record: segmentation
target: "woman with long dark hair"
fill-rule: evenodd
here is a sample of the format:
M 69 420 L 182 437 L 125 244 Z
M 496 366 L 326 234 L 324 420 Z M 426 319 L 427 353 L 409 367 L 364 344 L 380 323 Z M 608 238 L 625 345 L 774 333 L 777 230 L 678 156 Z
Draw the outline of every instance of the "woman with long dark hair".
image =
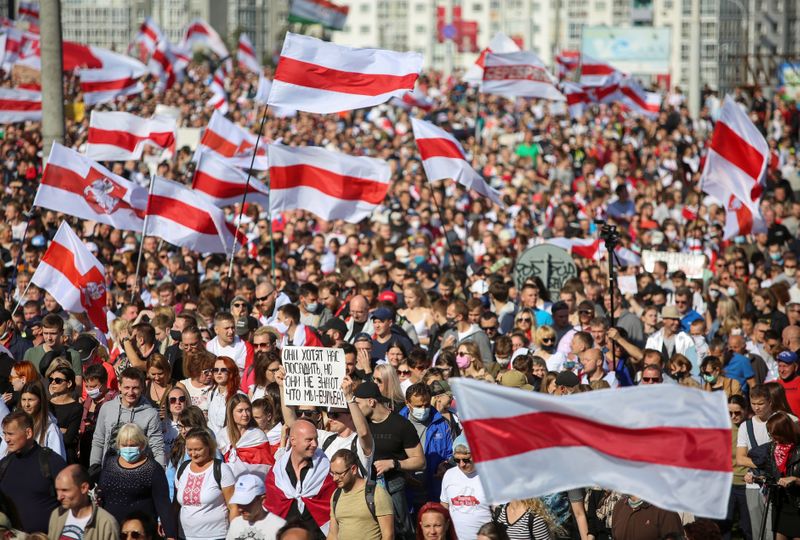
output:
M 46 391 L 41 383 L 37 380 L 25 384 L 20 391 L 20 399 L 16 410 L 22 410 L 31 416 L 34 422 L 33 436 L 35 441 L 41 446 L 49 448 L 66 460 L 66 451 L 62 433 L 58 427 L 56 419 L 49 411 L 49 402 Z M 7 447 L 4 437 L 0 442 L 0 459 L 7 454 Z
M 783 540 L 800 538 L 800 468 L 800 433 L 797 425 L 786 412 L 776 412 L 767 420 L 767 430 L 772 441 L 769 446 L 767 469 L 768 477 L 778 485 L 777 493 L 773 511 L 777 514 L 774 518 L 774 531 L 778 540 Z
M 83 406 L 75 399 L 75 385 L 76 379 L 74 371 L 70 367 L 58 366 L 50 372 L 48 379 L 50 396 L 49 407 L 62 434 L 67 456 L 67 463 L 77 463 L 78 455 L 79 433 L 83 410 Z
M 166 474 L 171 498 L 173 497 L 174 487 L 174 480 L 176 472 L 182 463 L 190 459 L 185 446 L 185 437 L 188 432 L 194 429 L 207 429 L 207 424 L 205 416 L 200 408 L 196 406 L 189 405 L 182 411 L 178 414 L 177 419 L 176 427 L 178 431 L 178 436 L 174 441 L 168 459 L 166 470 Z
M 227 403 L 226 426 L 217 436 L 217 441 L 225 462 L 229 464 L 234 474 L 237 478 L 243 474 L 250 473 L 265 477 L 269 469 L 275 462 L 273 453 L 266 435 L 257 425 L 252 416 L 252 405 L 248 397 L 243 394 L 236 394 Z

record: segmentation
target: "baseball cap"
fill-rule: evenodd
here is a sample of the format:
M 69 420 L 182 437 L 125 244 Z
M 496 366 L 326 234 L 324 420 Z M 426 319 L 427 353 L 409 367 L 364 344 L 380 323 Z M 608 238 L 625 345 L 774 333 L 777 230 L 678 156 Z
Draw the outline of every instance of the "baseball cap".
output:
M 553 303 L 551 307 L 551 313 L 554 313 L 561 310 L 568 309 L 569 309 L 568 305 L 563 301 L 558 301 L 554 303 Z
M 92 336 L 84 334 L 78 337 L 72 344 L 72 348 L 78 352 L 80 357 L 81 362 L 87 362 L 99 345 L 99 342 Z
M 175 285 L 179 285 L 186 284 L 190 283 L 191 279 L 189 275 L 184 274 L 180 274 L 175 276 L 172 281 Z
M 677 307 L 673 305 L 665 305 L 662 309 L 661 314 L 663 319 L 681 319 L 681 316 L 679 312 Z
M 250 316 L 245 316 L 240 318 L 236 321 L 235 330 L 237 335 L 241 337 L 246 335 L 252 330 L 258 327 L 258 323 L 256 319 Z
M 375 383 L 371 381 L 361 383 L 354 392 L 354 397 L 361 399 L 371 399 L 382 400 L 384 399 L 378 387 Z
M 239 294 L 232 299 L 230 304 L 232 308 L 234 303 L 240 302 L 245 303 L 243 304 L 249 305 L 249 303 L 246 298 L 245 298 Z
M 329 330 L 335 330 L 339 332 L 343 337 L 347 332 L 347 325 L 342 319 L 337 317 L 329 320 L 323 325 L 319 328 L 323 332 Z
M 594 303 L 588 300 L 584 300 L 578 304 L 578 309 L 577 307 L 578 312 L 590 311 L 593 314 L 595 314 L 595 308 Z
M 387 308 L 383 307 L 375 310 L 370 317 L 372 320 L 376 319 L 384 321 L 387 320 L 393 320 L 394 316 L 393 312 Z
M 522 372 L 515 370 L 509 370 L 502 373 L 502 377 L 500 382 L 502 386 L 522 389 L 527 390 L 533 390 L 533 386 L 529 384 L 526 377 Z
M 250 504 L 256 497 L 265 494 L 265 483 L 257 476 L 253 474 L 244 474 L 236 481 L 234 493 L 231 497 L 229 502 L 233 504 L 244 505 Z
M 776 361 L 785 363 L 790 364 L 796 363 L 798 359 L 797 354 L 792 351 L 786 350 L 779 353 L 776 358 Z
M 397 294 L 390 290 L 383 290 L 378 296 L 378 301 L 387 301 L 393 304 L 397 304 Z
M 438 396 L 444 394 L 451 394 L 452 392 L 449 384 L 445 381 L 433 380 L 429 386 L 431 393 L 432 397 Z
M 576 374 L 571 371 L 563 371 L 558 374 L 556 378 L 555 382 L 557 386 L 573 387 L 578 386 L 579 382 L 580 382 Z

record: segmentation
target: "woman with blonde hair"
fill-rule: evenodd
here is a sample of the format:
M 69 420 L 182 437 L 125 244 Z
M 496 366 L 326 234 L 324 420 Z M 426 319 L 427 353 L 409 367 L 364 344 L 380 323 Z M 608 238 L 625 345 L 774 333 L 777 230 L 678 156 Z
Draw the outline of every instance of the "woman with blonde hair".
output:
M 372 375 L 373 381 L 378 387 L 381 393 L 387 401 L 387 406 L 391 409 L 399 412 L 405 405 L 405 397 L 401 389 L 401 384 L 397 372 L 389 363 L 376 365 Z
M 478 345 L 474 342 L 470 341 L 466 341 L 458 345 L 456 353 L 456 361 L 461 373 L 464 377 L 494 382 L 494 378 L 485 368 Z
M 536 329 L 536 319 L 532 310 L 528 308 L 521 308 L 514 317 L 514 327 L 515 329 L 523 332 L 526 336 L 529 342 L 533 342 Z
M 414 326 L 420 345 L 426 348 L 430 342 L 430 329 L 434 322 L 430 299 L 422 287 L 417 283 L 413 283 L 405 288 L 403 292 L 403 297 L 407 308 L 399 310 L 399 314 L 404 317 Z
M 544 502 L 538 498 L 533 498 L 522 500 L 513 500 L 509 503 L 500 505 L 494 508 L 492 513 L 494 521 L 504 526 L 509 538 L 513 538 L 537 540 L 550 540 L 557 527 L 554 519 Z
M 557 372 L 561 371 L 562 365 L 566 361 L 566 357 L 564 353 L 558 352 L 556 348 L 557 340 L 555 329 L 552 326 L 544 325 L 537 328 L 534 334 L 535 355 L 541 358 L 546 362 L 548 370 Z
M 230 466 L 233 473 L 237 478 L 243 474 L 255 474 L 264 479 L 269 469 L 275 462 L 274 456 L 270 444 L 264 431 L 259 428 L 252 415 L 252 404 L 246 395 L 239 393 L 232 396 L 227 403 L 225 428 L 217 433 L 217 441 L 225 462 Z
M 131 329 L 131 322 L 120 317 L 113 320 L 110 326 L 110 331 L 112 339 L 113 345 L 110 352 L 108 362 L 113 365 L 119 356 L 123 352 L 122 343 L 123 338 L 130 337 Z
M 715 337 L 719 337 L 726 341 L 732 330 L 741 328 L 741 324 L 740 312 L 736 300 L 723 294 L 717 301 L 716 310 L 716 316 L 710 327 L 709 336 L 709 341 Z

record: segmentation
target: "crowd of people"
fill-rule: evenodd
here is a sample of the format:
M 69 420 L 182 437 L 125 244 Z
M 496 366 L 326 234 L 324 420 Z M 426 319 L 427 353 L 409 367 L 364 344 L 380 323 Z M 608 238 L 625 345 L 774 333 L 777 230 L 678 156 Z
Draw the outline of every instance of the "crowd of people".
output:
M 800 285 L 797 278 L 800 176 L 796 156 L 800 115 L 793 99 L 737 90 L 736 99 L 768 139 L 772 153 L 761 207 L 769 232 L 723 241 L 724 206 L 700 192 L 699 177 L 721 101 L 713 90 L 704 92 L 702 114 L 691 119 L 681 89 L 669 91 L 655 120 L 632 116 L 618 106 L 600 105 L 575 120 L 558 104 L 481 95 L 454 76 L 428 71 L 417 85 L 432 103 L 430 111 L 393 104 L 335 115 L 267 116 L 263 138 L 383 158 L 393 166 L 389 194 L 371 218 L 358 224 L 328 222 L 301 210 L 274 215 L 252 203 L 224 209 L 230 222 L 239 221 L 249 240 L 236 254 L 230 277 L 225 256 L 203 254 L 31 205 L 43 168 L 41 128 L 35 123 L 2 126 L 3 221 L 0 225 L 0 282 L 5 308 L 0 310 L 0 414 L 4 436 L 0 448 L 0 530 L 6 538 L 95 539 L 243 539 L 577 539 L 748 538 L 800 538 L 800 376 Z M 488 504 L 449 382 L 458 376 L 558 396 L 651 384 L 677 384 L 727 395 L 733 428 L 731 458 L 735 473 L 730 491 L 707 496 L 729 498 L 729 517 L 717 521 L 657 508 L 643 499 L 593 486 L 499 505 Z M 618 227 L 623 248 L 704 255 L 707 265 L 700 280 L 657 261 L 651 272 L 627 258 L 618 272 L 635 280 L 637 292 L 610 287 L 606 262 L 573 256 L 578 272 L 554 292 L 539 277 L 514 281 L 515 259 L 527 249 L 549 238 L 597 238 L 598 218 Z M 53 296 L 30 281 L 58 225 L 66 219 L 106 268 L 109 330 L 105 336 L 82 314 L 66 313 Z M 347 373 L 341 387 L 347 407 L 287 406 L 281 350 L 289 345 L 343 348 Z M 474 166 L 502 195 L 503 208 L 451 181 L 434 184 L 426 180 L 411 132 L 410 116 L 424 116 L 461 138 Z M 142 94 L 97 107 L 150 116 L 158 103 L 180 110 L 179 126 L 203 128 L 210 118 L 207 64 L 192 63 L 185 80 L 158 94 L 151 79 Z M 150 173 L 191 184 L 193 149 L 180 146 L 171 159 L 108 163 L 110 170 L 144 186 Z M 255 132 L 262 112 L 253 101 L 258 78 L 237 70 L 230 82 L 231 119 Z M 75 106 L 66 121 L 66 145 L 81 150 L 86 144 L 89 116 Z M 68 102 L 82 99 L 68 82 Z M 142 249 L 141 275 L 136 276 L 136 258 Z

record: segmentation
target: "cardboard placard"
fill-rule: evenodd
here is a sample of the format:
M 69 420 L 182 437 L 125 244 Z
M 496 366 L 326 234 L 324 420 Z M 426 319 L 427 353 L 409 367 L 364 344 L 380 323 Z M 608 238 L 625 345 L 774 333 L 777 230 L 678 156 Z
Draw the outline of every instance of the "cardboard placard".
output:
M 345 365 L 344 350 L 339 348 L 305 347 L 286 346 L 282 350 L 282 361 L 286 374 L 284 385 L 286 404 L 290 406 L 298 405 L 348 408 L 340 387 L 345 374 Z

